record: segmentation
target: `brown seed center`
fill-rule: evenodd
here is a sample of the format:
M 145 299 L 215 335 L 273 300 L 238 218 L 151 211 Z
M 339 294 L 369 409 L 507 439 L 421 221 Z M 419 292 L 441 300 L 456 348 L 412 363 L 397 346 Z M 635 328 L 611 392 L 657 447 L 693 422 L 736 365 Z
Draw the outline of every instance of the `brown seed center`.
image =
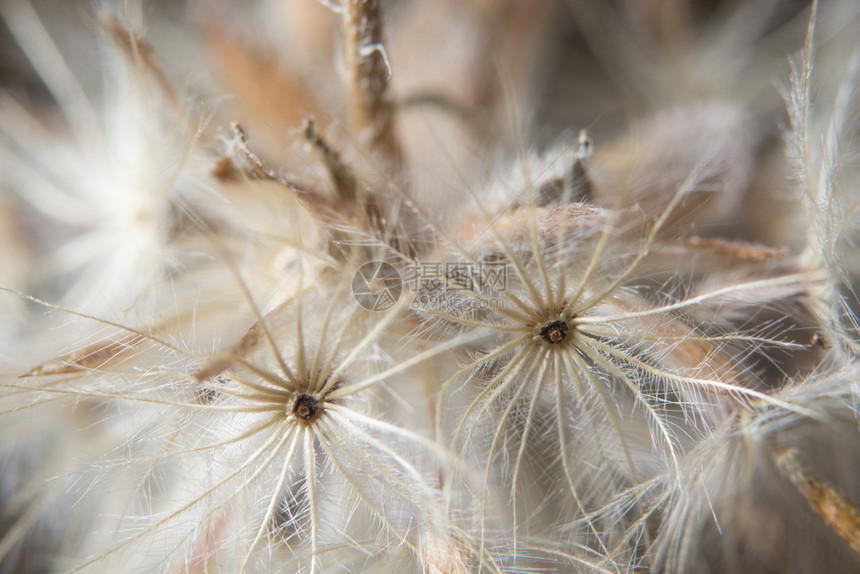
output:
M 559 320 L 560 321 L 555 321 L 548 324 L 543 327 L 540 332 L 540 336 L 547 342 L 551 344 L 558 344 L 565 340 L 568 332 L 568 326 L 566 322 Z
M 311 419 L 318 412 L 318 401 L 310 395 L 303 394 L 298 396 L 294 404 L 292 411 L 295 416 L 301 420 L 306 421 Z

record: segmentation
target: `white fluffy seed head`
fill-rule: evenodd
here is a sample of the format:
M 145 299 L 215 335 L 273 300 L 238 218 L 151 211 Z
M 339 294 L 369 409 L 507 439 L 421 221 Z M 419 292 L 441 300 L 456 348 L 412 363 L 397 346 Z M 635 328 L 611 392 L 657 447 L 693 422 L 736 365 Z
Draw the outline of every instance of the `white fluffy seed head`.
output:
M 856 354 L 852 266 L 853 200 L 839 168 L 854 102 L 852 76 L 842 81 L 831 120 L 819 120 L 809 94 L 811 39 L 791 78 L 789 152 L 812 224 L 806 230 L 758 229 L 743 210 L 778 186 L 762 158 L 775 158 L 763 103 L 718 72 L 719 38 L 698 35 L 698 11 L 664 22 L 653 7 L 617 3 L 642 21 L 604 18 L 599 7 L 505 1 L 401 3 L 383 20 L 379 1 L 232 7 L 243 19 L 208 13 L 203 32 L 171 47 L 160 8 L 153 8 L 150 45 L 142 36 L 137 13 L 100 19 L 105 87 L 99 98 L 45 31 L 53 17 L 22 2 L 3 5 L 0 14 L 55 99 L 57 114 L 0 97 L 3 211 L 0 253 L 11 252 L 0 278 L 14 320 L 0 327 L 3 359 L 0 393 L 0 571 L 326 572 L 335 571 L 497 572 L 556 569 L 608 572 L 766 569 L 788 550 L 796 572 L 812 571 L 822 561 L 848 572 L 856 565 Z M 612 61 L 616 82 L 633 69 L 653 72 L 629 92 L 651 94 L 638 122 L 631 122 L 600 97 L 576 107 L 590 130 L 559 138 L 561 113 L 548 102 L 565 72 L 544 58 L 553 51 L 594 71 Z M 170 80 L 179 53 L 236 98 L 216 106 L 182 95 Z M 627 42 L 619 55 L 593 34 L 595 20 L 642 32 L 625 36 L 664 55 L 653 63 Z M 708 82 L 669 80 L 686 68 L 677 46 L 708 56 Z M 750 51 L 770 37 L 770 18 L 754 7 L 744 43 Z M 444 62 L 420 38 L 445 38 L 432 21 L 455 35 Z M 587 49 L 557 32 L 589 32 Z M 679 96 L 716 83 L 694 102 Z M 291 34 L 272 33 L 287 12 Z M 200 47 L 218 56 L 212 62 L 192 58 Z M 800 234 L 785 247 L 767 240 Z M 801 545 L 807 529 L 821 545 Z M 533 141 L 558 142 L 538 151 Z M 494 69 L 483 53 L 501 57 Z

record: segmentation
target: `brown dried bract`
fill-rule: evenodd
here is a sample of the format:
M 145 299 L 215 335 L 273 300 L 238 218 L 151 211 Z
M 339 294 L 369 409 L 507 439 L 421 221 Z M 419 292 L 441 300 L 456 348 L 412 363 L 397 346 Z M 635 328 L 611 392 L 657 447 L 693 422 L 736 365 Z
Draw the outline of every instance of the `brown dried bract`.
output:
M 85 347 L 80 350 L 41 364 L 23 375 L 21 377 L 58 375 L 67 374 L 103 368 L 109 363 L 126 355 L 144 341 L 144 337 L 137 335 L 128 335 L 118 340 L 110 339 Z
M 215 377 L 223 372 L 233 366 L 236 357 L 240 358 L 244 358 L 254 349 L 255 349 L 264 336 L 260 323 L 255 323 L 240 340 L 239 342 L 224 353 L 220 353 L 214 358 L 201 367 L 194 375 L 195 380 L 202 382 L 208 379 Z
M 684 246 L 699 251 L 704 251 L 715 255 L 727 257 L 739 261 L 756 263 L 787 256 L 786 249 L 776 249 L 754 244 L 718 238 L 710 238 L 690 237 L 683 241 Z
M 261 118 L 277 133 L 295 129 L 307 115 L 323 117 L 314 97 L 304 81 L 293 71 L 286 68 L 273 57 L 246 41 L 231 34 L 212 20 L 205 25 L 205 35 L 213 51 L 213 55 L 228 83 L 246 109 Z

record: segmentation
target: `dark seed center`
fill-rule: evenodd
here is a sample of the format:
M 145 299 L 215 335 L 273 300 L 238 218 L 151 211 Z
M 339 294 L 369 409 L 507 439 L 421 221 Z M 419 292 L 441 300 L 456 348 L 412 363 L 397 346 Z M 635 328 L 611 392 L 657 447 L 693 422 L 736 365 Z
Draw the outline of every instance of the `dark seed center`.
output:
M 310 395 L 302 394 L 295 401 L 292 412 L 298 418 L 304 421 L 311 419 L 317 412 L 319 407 L 316 399 Z
M 559 320 L 560 321 L 555 321 L 548 324 L 543 327 L 540 332 L 540 336 L 548 343 L 553 344 L 558 344 L 565 340 L 568 332 L 568 326 L 566 322 Z

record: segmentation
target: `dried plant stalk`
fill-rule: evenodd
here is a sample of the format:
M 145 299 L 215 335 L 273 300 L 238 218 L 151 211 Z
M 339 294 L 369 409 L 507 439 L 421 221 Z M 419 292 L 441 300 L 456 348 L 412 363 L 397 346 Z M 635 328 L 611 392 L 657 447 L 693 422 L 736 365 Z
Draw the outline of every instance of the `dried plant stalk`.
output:
M 395 110 L 388 80 L 392 73 L 383 41 L 383 25 L 379 0 L 346 0 L 342 6 L 343 14 L 345 62 L 347 73 L 347 94 L 352 131 L 363 145 L 381 161 L 386 168 L 396 172 L 401 160 L 401 154 L 395 128 Z
M 776 454 L 777 465 L 797 487 L 809 503 L 812 509 L 860 556 L 860 512 L 854 504 L 817 476 L 799 461 L 796 450 L 788 449 Z

